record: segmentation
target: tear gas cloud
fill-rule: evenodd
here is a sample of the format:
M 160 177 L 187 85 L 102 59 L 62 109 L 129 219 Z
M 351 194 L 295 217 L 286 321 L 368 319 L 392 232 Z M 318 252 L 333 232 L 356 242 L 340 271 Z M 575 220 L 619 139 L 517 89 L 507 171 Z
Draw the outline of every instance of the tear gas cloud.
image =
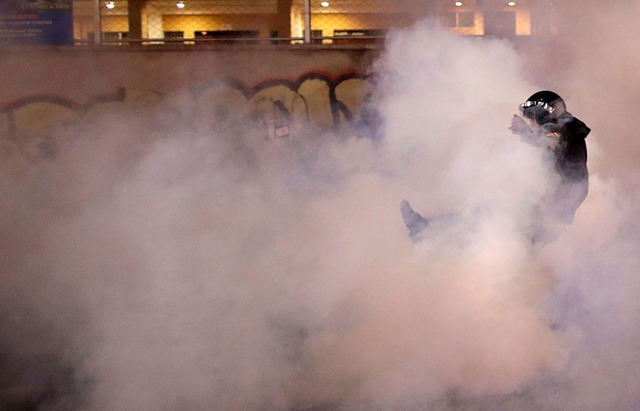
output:
M 410 29 L 391 33 L 384 56 L 376 63 L 378 108 L 384 120 L 383 143 L 310 134 L 280 145 L 264 140 L 249 126 L 211 128 L 196 112 L 183 112 L 195 121 L 149 132 L 146 123 L 183 97 L 171 95 L 145 116 L 122 113 L 94 120 L 110 127 L 77 126 L 56 135 L 59 147 L 55 160 L 35 160 L 11 146 L 3 147 L 0 205 L 2 226 L 2 378 L 33 385 L 70 387 L 45 404 L 48 409 L 118 410 L 303 409 L 533 409 L 632 409 L 639 399 L 638 310 L 638 174 L 633 165 L 640 145 L 635 139 L 635 124 L 628 119 L 640 82 L 637 72 L 623 70 L 638 57 L 622 47 L 623 33 L 594 31 L 588 47 L 575 46 L 563 61 L 564 44 L 547 45 L 539 55 L 521 55 L 506 41 L 462 38 L 439 32 L 423 21 Z M 529 207 L 544 193 L 548 172 L 537 149 L 523 145 L 506 129 L 518 103 L 538 89 L 554 89 L 567 100 L 568 109 L 594 129 L 589 137 L 591 184 L 589 196 L 560 238 L 535 255 L 530 252 L 526 234 Z M 435 228 L 424 242 L 410 243 L 399 212 L 400 200 L 406 198 L 427 217 L 457 211 L 468 217 L 464 223 Z M 610 6 L 598 27 L 632 27 L 639 6 Z

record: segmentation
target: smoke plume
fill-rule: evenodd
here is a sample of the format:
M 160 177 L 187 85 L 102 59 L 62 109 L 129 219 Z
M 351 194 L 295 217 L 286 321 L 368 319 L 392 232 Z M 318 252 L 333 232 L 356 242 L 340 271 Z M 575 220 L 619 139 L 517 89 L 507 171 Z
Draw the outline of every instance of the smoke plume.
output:
M 425 410 L 548 410 L 633 409 L 640 399 L 638 269 L 640 178 L 635 166 L 639 146 L 633 120 L 640 75 L 632 69 L 638 56 L 625 46 L 637 30 L 638 5 L 622 3 L 589 13 L 576 1 L 563 5 L 565 14 L 580 16 L 554 40 L 518 48 L 506 40 L 465 38 L 438 31 L 427 21 L 390 33 L 385 52 L 372 68 L 377 78 L 376 107 L 383 121 L 381 142 L 307 132 L 281 145 L 264 139 L 251 123 L 213 122 L 183 105 L 179 92 L 151 108 L 114 113 L 57 131 L 55 156 L 42 159 L 8 143 L 0 148 L 1 286 L 0 369 L 3 386 L 30 388 L 22 394 L 42 409 L 115 410 L 262 410 L 266 409 Z M 544 194 L 551 175 L 540 150 L 522 143 L 506 129 L 519 103 L 539 89 L 552 89 L 565 98 L 568 110 L 589 125 L 591 188 L 572 225 L 565 227 L 559 239 L 540 250 L 532 250 L 529 240 L 530 209 Z M 427 217 L 456 215 L 433 227 L 422 242 L 411 243 L 399 212 L 402 198 Z M 165 110 L 181 106 L 180 123 Z

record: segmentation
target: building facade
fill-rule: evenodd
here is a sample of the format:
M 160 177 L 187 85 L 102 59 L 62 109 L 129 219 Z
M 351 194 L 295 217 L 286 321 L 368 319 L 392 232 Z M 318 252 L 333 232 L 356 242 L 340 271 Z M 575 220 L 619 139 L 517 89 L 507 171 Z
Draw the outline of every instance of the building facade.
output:
M 351 44 L 376 43 L 390 29 L 407 27 L 422 19 L 430 19 L 438 26 L 466 36 L 486 36 L 516 38 L 553 34 L 555 9 L 552 3 L 533 0 L 468 0 L 464 1 L 438 0 L 194 0 L 73 0 L 73 35 L 75 44 L 134 44 L 156 44 L 249 43 L 276 43 Z M 99 29 L 101 34 L 97 39 L 95 33 Z

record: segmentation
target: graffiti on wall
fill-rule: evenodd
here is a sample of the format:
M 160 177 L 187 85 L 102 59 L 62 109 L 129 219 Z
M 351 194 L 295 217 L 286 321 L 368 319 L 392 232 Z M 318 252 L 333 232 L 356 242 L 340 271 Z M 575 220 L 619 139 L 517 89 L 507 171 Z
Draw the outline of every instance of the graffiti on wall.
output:
M 164 94 L 155 91 L 121 87 L 108 94 L 92 96 L 85 102 L 78 103 L 57 95 L 32 95 L 0 105 L 0 137 L 22 146 L 28 146 L 46 156 L 55 155 L 55 136 L 67 128 L 83 124 L 100 124 L 115 113 L 125 113 L 138 119 L 144 118 L 166 132 L 194 132 L 214 134 L 249 126 L 268 140 L 288 140 L 309 132 L 326 132 L 342 137 L 370 138 L 376 141 L 380 139 L 380 117 L 376 109 L 375 81 L 367 74 L 351 73 L 335 76 L 318 72 L 303 74 L 295 80 L 275 79 L 248 87 L 234 80 L 221 81 L 205 87 L 191 88 L 174 93 Z

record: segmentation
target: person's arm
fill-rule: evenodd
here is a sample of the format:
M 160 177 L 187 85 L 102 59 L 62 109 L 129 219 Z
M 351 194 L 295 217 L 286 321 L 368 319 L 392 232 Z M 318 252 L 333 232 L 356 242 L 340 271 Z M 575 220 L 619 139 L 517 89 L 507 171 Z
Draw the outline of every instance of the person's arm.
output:
M 513 115 L 509 129 L 513 134 L 519 135 L 522 140 L 528 143 L 536 145 L 541 145 L 542 141 L 541 137 L 535 132 L 531 126 L 529 126 L 523 118 L 517 115 Z

